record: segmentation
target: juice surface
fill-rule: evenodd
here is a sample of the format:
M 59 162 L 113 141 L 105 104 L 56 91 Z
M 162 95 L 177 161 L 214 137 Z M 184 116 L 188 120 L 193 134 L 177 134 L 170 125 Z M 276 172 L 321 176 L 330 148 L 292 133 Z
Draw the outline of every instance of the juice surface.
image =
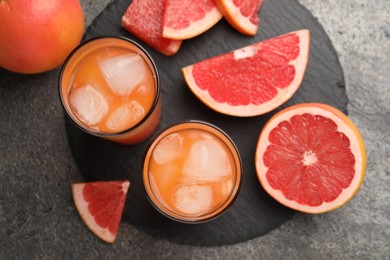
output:
M 71 111 L 85 126 L 104 133 L 113 133 L 122 131 L 132 127 L 142 120 L 149 111 L 153 103 L 156 94 L 155 79 L 151 70 L 141 56 L 137 53 L 125 48 L 109 46 L 95 50 L 86 55 L 76 67 L 71 76 L 69 82 L 68 95 Z
M 190 218 L 209 214 L 220 208 L 228 201 L 231 196 L 236 183 L 237 174 L 234 159 L 228 147 L 215 135 L 199 129 L 187 129 L 177 131 L 166 136 L 155 146 L 151 155 L 149 163 L 149 180 L 151 189 L 159 203 L 168 210 L 174 212 L 179 215 Z

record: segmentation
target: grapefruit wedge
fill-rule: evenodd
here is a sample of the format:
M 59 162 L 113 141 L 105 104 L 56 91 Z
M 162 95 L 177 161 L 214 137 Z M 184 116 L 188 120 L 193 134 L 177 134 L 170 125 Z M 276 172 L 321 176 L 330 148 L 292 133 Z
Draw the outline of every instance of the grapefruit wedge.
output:
M 250 36 L 256 35 L 259 25 L 259 18 L 258 14 L 262 4 L 264 0 L 214 0 L 218 8 L 230 25 L 243 34 Z
M 213 26 L 222 18 L 222 14 L 218 10 L 213 0 L 199 0 L 195 1 L 191 0 L 166 0 L 163 23 L 163 37 L 182 40 L 195 37 L 206 31 Z
M 299 87 L 303 79 L 307 64 L 309 52 L 310 35 L 308 30 L 301 30 L 250 45 L 232 52 L 211 58 L 186 67 L 182 69 L 187 84 L 193 93 L 205 104 L 216 111 L 224 114 L 241 117 L 257 116 L 268 112 L 278 107 L 289 99 Z
M 269 120 L 261 132 L 257 145 L 255 159 L 256 169 L 259 180 L 266 192 L 283 205 L 302 212 L 315 214 L 331 211 L 344 205 L 354 196 L 359 189 L 364 179 L 366 164 L 366 156 L 363 140 L 357 128 L 349 118 L 337 109 L 323 104 L 310 103 L 296 105 L 280 111 Z
M 117 234 L 123 211 L 130 182 L 128 181 L 109 181 L 105 182 L 100 182 L 78 183 L 72 184 L 72 192 L 75 205 L 82 219 L 92 232 L 101 239 L 109 243 L 113 243 Z
M 122 17 L 121 21 L 122 27 L 153 48 L 157 51 L 168 56 L 175 54 L 180 48 L 182 41 L 178 40 L 167 39 L 162 36 L 162 28 L 165 0 L 133 0 Z

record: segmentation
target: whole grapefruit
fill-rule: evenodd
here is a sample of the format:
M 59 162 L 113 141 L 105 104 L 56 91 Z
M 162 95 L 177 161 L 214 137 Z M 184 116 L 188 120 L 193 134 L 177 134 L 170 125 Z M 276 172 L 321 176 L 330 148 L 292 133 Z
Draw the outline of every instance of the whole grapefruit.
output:
M 38 73 L 51 70 L 57 67 L 63 63 L 69 53 L 80 43 L 84 29 L 84 15 L 79 0 L 0 0 L 0 67 L 14 72 L 27 74 Z

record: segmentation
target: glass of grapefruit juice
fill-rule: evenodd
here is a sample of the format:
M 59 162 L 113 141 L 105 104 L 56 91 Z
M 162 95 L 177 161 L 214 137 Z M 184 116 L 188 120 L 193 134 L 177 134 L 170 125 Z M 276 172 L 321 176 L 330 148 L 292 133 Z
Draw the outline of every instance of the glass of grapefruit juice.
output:
M 169 126 L 153 139 L 146 150 L 142 174 L 144 186 L 149 200 L 154 207 L 165 216 L 178 222 L 195 224 L 211 220 L 221 215 L 235 200 L 241 187 L 242 177 L 242 164 L 238 150 L 228 135 L 218 128 L 206 122 L 190 120 Z
M 148 138 L 154 131 L 158 125 L 161 116 L 160 83 L 157 68 L 149 54 L 138 44 L 128 39 L 121 37 L 104 36 L 90 39 L 81 44 L 69 55 L 62 68 L 59 79 L 59 93 L 64 108 L 70 118 L 80 128 L 87 133 L 119 143 L 126 144 L 133 144 L 141 142 Z

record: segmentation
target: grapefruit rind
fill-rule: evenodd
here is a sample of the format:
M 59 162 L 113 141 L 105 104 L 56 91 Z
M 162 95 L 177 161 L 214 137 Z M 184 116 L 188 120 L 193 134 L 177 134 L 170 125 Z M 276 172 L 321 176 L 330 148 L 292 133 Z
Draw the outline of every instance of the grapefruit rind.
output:
M 107 228 L 101 228 L 96 222 L 94 217 L 89 212 L 88 207 L 89 203 L 84 200 L 83 195 L 83 190 L 86 184 L 87 183 L 73 183 L 72 186 L 72 192 L 75 205 L 78 212 L 83 221 L 94 234 L 98 237 L 104 241 L 113 244 L 116 238 L 116 234 L 112 234 Z M 129 181 L 124 181 L 122 185 L 124 195 L 127 194 L 130 183 Z
M 223 17 L 216 7 L 207 13 L 203 19 L 197 21 L 191 22 L 190 26 L 182 29 L 175 29 L 168 26 L 164 25 L 162 34 L 164 38 L 167 38 L 176 40 L 180 40 L 189 39 L 197 36 L 203 33 L 208 30 L 221 20 L 222 16 Z
M 236 6 L 234 4 L 232 0 L 215 0 L 215 4 L 216 4 L 219 10 L 223 15 L 224 18 L 228 21 L 231 26 L 241 33 L 248 36 L 252 36 L 256 35 L 258 29 L 258 25 L 254 24 L 250 21 L 250 17 L 243 16 L 241 13 L 240 9 Z
M 354 123 L 344 114 L 340 111 L 328 105 L 315 103 L 307 103 L 293 106 L 283 110 L 274 115 L 267 123 L 262 130 L 257 143 L 255 158 L 255 165 L 258 178 L 262 186 L 268 194 L 280 203 L 292 209 L 306 213 L 317 214 L 328 212 L 341 207 L 351 200 L 358 191 L 364 179 L 366 167 L 366 154 L 363 139 Z M 271 131 L 282 121 L 289 120 L 292 116 L 304 114 L 306 113 L 321 115 L 330 119 L 337 124 L 339 132 L 343 133 L 349 138 L 350 144 L 350 148 L 355 157 L 355 175 L 348 188 L 344 189 L 338 197 L 333 201 L 328 203 L 324 202 L 319 206 L 311 206 L 299 204 L 295 201 L 287 199 L 282 192 L 271 187 L 266 178 L 267 168 L 264 164 L 262 158 L 267 148 L 270 144 L 268 137 Z
M 192 92 L 196 96 L 208 107 L 220 113 L 238 117 L 249 117 L 258 116 L 269 112 L 275 109 L 290 99 L 296 91 L 297 91 L 303 80 L 308 61 L 310 44 L 310 31 L 305 29 L 289 33 L 290 34 L 295 34 L 299 36 L 300 40 L 299 46 L 300 50 L 299 56 L 294 60 L 289 63 L 289 64 L 294 66 L 296 71 L 295 77 L 291 84 L 287 87 L 282 89 L 278 88 L 278 94 L 273 99 L 258 105 L 253 104 L 233 106 L 226 103 L 221 103 L 214 100 L 210 95 L 208 91 L 200 88 L 197 84 L 193 75 L 193 68 L 195 64 L 186 67 L 182 69 L 183 74 L 186 82 Z M 236 57 L 245 58 L 242 53 L 247 53 L 256 52 L 259 47 L 261 50 L 261 42 L 254 44 L 234 51 Z

